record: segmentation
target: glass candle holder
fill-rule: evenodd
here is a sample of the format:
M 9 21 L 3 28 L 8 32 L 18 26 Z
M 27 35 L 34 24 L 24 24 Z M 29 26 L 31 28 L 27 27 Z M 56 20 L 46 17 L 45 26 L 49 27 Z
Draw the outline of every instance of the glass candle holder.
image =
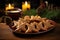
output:
M 14 20 L 18 20 L 19 18 L 19 16 L 20 18 L 22 14 L 22 10 L 18 8 L 13 8 L 15 9 L 10 9 L 6 11 L 7 15 L 8 16 L 12 18 Z

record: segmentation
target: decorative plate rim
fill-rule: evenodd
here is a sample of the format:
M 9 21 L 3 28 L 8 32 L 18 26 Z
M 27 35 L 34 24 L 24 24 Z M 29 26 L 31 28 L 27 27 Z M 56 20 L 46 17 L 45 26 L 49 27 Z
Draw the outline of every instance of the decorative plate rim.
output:
M 52 27 L 48 29 L 48 30 L 35 33 L 20 33 L 22 32 L 19 33 L 14 31 L 10 28 L 9 27 L 10 31 L 14 32 L 12 33 L 23 34 L 42 34 L 50 31 L 56 27 Z

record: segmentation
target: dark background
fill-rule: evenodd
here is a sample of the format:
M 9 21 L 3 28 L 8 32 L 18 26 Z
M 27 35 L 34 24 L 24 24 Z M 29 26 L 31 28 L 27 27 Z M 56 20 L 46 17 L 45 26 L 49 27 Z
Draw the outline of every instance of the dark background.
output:
M 22 2 L 25 1 L 30 1 L 31 5 L 31 8 L 37 8 L 39 6 L 40 2 L 40 0 L 0 0 L 0 9 L 4 9 L 6 4 L 10 3 L 14 3 L 15 7 L 17 7 L 21 8 Z M 54 4 L 54 6 L 60 6 L 60 0 L 42 0 L 44 1 L 48 1 L 50 5 L 51 4 Z
M 30 1 L 31 7 L 31 9 L 34 8 L 36 9 L 40 4 L 40 2 L 41 0 L 0 0 L 0 17 L 4 15 L 5 15 L 4 9 L 5 11 L 5 5 L 10 3 L 13 4 L 14 4 L 14 6 L 18 8 L 22 8 L 21 5 L 22 7 L 22 2 L 26 1 Z M 55 6 L 60 7 L 60 0 L 43 0 L 44 1 L 48 1 L 49 4 L 53 4 Z

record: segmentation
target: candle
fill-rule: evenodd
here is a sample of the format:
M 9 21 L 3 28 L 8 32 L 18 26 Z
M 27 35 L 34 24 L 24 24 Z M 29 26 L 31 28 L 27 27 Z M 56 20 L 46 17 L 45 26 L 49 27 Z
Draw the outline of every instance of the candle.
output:
M 47 7 L 48 5 L 48 1 L 45 1 L 46 5 Z
M 6 5 L 6 9 L 5 7 L 6 10 L 13 9 L 14 9 L 14 5 L 13 4 L 10 4 Z
M 22 10 L 25 11 L 28 9 L 30 9 L 30 2 L 29 4 L 26 0 L 25 3 L 23 1 L 22 6 Z

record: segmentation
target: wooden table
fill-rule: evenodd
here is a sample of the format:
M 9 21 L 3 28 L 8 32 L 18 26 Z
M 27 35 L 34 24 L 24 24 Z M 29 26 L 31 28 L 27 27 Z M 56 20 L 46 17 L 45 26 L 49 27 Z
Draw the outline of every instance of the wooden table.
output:
M 27 36 L 29 37 L 26 37 L 22 35 L 24 37 L 18 37 L 13 34 L 9 28 L 9 26 L 8 26 L 4 23 L 0 23 L 0 40 L 60 40 L 60 26 L 56 26 L 56 28 L 47 33 L 41 34 L 31 37 Z M 60 24 L 59 23 L 59 25 L 60 25 Z

